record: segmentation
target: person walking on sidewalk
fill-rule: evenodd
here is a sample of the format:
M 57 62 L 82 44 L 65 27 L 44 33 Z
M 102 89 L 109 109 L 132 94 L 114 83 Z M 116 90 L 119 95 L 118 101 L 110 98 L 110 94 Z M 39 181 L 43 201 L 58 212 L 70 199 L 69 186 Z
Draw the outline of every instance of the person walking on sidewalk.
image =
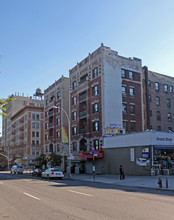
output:
M 120 180 L 126 179 L 125 178 L 125 174 L 124 173 L 123 166 L 121 164 L 119 170 L 120 176 Z

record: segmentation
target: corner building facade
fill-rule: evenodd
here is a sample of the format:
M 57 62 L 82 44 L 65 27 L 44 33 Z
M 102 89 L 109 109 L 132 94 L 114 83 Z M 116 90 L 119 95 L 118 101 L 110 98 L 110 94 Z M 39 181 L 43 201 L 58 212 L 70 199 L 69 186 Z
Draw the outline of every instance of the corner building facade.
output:
M 102 164 L 103 152 L 102 152 L 104 137 L 127 133 L 142 131 L 143 130 L 142 109 L 142 96 L 141 77 L 142 69 L 141 60 L 137 58 L 127 58 L 117 55 L 119 54 L 102 44 L 99 48 L 70 70 L 70 110 L 71 134 L 72 152 L 74 156 L 74 163 L 78 160 L 83 161 L 82 166 L 82 172 L 91 172 L 92 160 L 91 150 L 95 151 L 96 165 L 97 172 L 102 172 Z

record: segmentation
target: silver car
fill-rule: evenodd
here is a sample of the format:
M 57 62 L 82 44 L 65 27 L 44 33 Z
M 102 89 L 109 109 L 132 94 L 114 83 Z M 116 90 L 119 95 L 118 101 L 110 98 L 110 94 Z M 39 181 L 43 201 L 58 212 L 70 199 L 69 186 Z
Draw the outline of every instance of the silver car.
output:
M 46 170 L 42 172 L 41 177 L 44 178 L 50 179 L 55 178 L 63 179 L 62 178 L 64 177 L 64 173 L 56 168 L 50 168 L 46 169 Z

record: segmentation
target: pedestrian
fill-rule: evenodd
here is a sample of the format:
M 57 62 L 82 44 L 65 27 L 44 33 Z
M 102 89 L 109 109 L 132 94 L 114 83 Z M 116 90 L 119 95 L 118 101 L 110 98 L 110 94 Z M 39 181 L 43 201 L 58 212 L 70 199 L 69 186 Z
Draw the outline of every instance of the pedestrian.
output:
M 124 173 L 123 166 L 121 164 L 119 170 L 120 176 L 120 180 L 125 179 L 125 174 Z

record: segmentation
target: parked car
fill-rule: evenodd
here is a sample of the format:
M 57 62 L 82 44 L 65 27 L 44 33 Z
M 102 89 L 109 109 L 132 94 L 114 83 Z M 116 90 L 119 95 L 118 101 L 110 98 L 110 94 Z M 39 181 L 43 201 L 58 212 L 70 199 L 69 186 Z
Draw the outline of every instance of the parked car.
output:
M 32 176 L 36 176 L 41 177 L 42 171 L 41 169 L 37 168 L 32 172 Z
M 46 170 L 42 172 L 41 177 L 44 178 L 49 178 L 47 179 L 52 178 L 57 178 L 62 179 L 64 177 L 64 173 L 56 168 L 50 168 L 46 169 Z
M 24 168 L 22 165 L 13 165 L 11 169 L 11 174 L 13 174 L 14 172 L 14 174 L 18 173 L 19 174 L 23 174 Z

